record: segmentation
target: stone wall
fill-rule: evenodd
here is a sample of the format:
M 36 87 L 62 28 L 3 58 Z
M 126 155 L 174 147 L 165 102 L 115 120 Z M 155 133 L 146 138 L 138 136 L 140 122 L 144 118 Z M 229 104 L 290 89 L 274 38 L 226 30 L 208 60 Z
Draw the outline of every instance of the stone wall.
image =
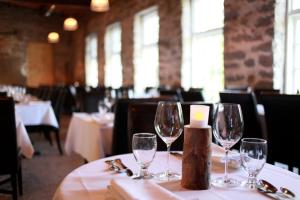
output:
M 47 44 L 47 36 L 50 31 L 55 31 L 60 33 L 60 42 L 57 44 L 53 44 L 53 74 L 48 74 L 48 76 L 53 76 L 53 79 L 56 84 L 69 82 L 72 78 L 68 77 L 68 72 L 70 69 L 71 50 L 70 45 L 70 33 L 62 31 L 63 17 L 58 15 L 53 14 L 49 17 L 44 17 L 40 11 L 10 6 L 0 3 L 0 84 L 26 84 L 27 76 L 27 67 L 26 54 L 28 43 L 43 43 Z
M 256 87 L 272 88 L 273 82 L 273 60 L 272 43 L 274 32 L 274 10 L 275 0 L 244 0 L 240 1 L 232 0 L 225 0 L 224 6 L 225 10 L 224 41 L 225 39 L 224 50 L 225 86 L 229 88 L 249 86 Z

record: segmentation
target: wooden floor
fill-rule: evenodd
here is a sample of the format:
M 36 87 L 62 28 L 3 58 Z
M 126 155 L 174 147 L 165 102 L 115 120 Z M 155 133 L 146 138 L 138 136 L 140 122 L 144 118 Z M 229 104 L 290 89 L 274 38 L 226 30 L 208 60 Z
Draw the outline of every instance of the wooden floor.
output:
M 83 164 L 83 159 L 76 155 L 68 156 L 66 155 L 60 156 L 55 141 L 52 147 L 42 134 L 36 134 L 32 134 L 30 135 L 32 142 L 33 140 L 35 150 L 41 151 L 41 155 L 35 156 L 31 160 L 25 159 L 22 160 L 23 178 L 23 196 L 18 197 L 21 200 L 51 200 L 56 189 L 65 176 L 73 170 Z M 61 136 L 63 144 L 68 126 L 70 116 L 63 116 L 61 122 Z M 0 194 L 0 200 L 7 200 L 12 199 L 10 195 Z M 9 183 L 3 187 L 6 188 L 10 188 Z

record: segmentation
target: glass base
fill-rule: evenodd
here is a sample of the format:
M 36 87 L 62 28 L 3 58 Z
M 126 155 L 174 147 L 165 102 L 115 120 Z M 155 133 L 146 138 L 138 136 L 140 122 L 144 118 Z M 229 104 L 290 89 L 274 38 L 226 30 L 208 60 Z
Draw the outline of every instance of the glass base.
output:
M 137 174 L 135 174 L 130 178 L 135 179 L 151 179 L 155 176 L 154 175 L 149 173 L 149 174 L 143 175 Z
M 162 173 L 155 174 L 154 178 L 161 181 L 170 181 L 179 180 L 181 179 L 181 175 L 177 173 L 173 172 L 160 172 Z
M 226 181 L 224 178 L 225 177 L 219 177 L 219 178 L 212 180 L 212 185 L 216 187 L 226 188 L 230 188 L 237 187 L 241 185 L 241 182 L 237 180 L 230 178 L 229 177 Z
M 241 184 L 242 187 L 249 189 L 257 189 L 259 186 L 257 182 L 251 182 L 247 180 L 245 182 L 244 180 Z

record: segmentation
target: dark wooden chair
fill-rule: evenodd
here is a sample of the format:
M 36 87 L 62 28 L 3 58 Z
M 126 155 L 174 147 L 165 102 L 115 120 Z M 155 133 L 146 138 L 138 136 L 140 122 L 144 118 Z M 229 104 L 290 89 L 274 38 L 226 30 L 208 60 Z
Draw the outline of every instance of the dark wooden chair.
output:
M 112 149 L 112 154 L 115 155 L 127 153 L 131 152 L 131 148 L 129 148 L 128 141 L 129 141 L 128 136 L 128 131 L 127 133 L 128 127 L 127 123 L 128 115 L 128 107 L 130 103 L 135 102 L 156 102 L 164 100 L 171 100 L 174 98 L 170 97 L 158 97 L 160 98 L 155 98 L 135 99 L 118 99 L 115 104 L 114 111 L 115 115 L 114 122 L 113 134 Z
M 14 200 L 18 200 L 18 192 L 21 196 L 23 192 L 22 185 L 22 174 L 21 159 L 17 145 L 16 125 L 15 118 L 14 102 L 12 98 L 6 98 L 0 97 L 0 124 L 1 128 L 0 135 L 0 155 L 1 159 L 0 170 L 0 175 L 9 175 L 9 178 L 1 181 L 0 185 L 10 181 L 12 187 L 12 191 L 8 190 L 0 189 L 0 193 L 12 194 Z
M 7 97 L 7 92 L 0 92 L 0 97 Z
M 262 103 L 264 107 L 265 112 L 265 116 L 267 128 L 268 148 L 268 162 L 273 164 L 275 161 L 290 165 L 288 166 L 291 171 L 293 167 L 298 167 L 300 170 L 300 159 L 297 152 L 297 148 L 300 143 L 300 128 L 299 124 L 300 108 L 300 95 L 268 95 L 266 94 L 261 96 Z
M 200 101 L 204 101 L 204 98 L 202 94 L 202 91 L 181 91 L 181 95 L 183 102 L 187 102 Z
M 269 89 L 255 88 L 253 91 L 254 93 L 258 104 L 261 104 L 261 95 L 268 94 L 272 94 L 277 95 L 275 94 L 280 94 L 280 90 L 278 89 Z
M 260 120 L 259 115 L 257 111 L 257 105 L 255 97 L 253 93 L 252 92 L 246 93 L 238 93 L 224 92 L 220 92 L 220 101 L 223 103 L 233 103 L 240 104 L 243 116 L 244 124 L 243 138 L 249 137 L 254 138 L 264 138 L 264 137 Z M 239 142 L 238 144 L 233 147 L 235 148 L 239 148 Z
M 129 104 L 128 115 L 128 141 L 130 152 L 131 150 L 131 142 L 133 134 L 140 132 L 145 132 L 156 133 L 154 126 L 155 115 L 158 103 L 156 102 L 133 102 Z M 194 102 L 185 102 L 181 104 L 183 115 L 185 125 L 189 124 L 190 120 L 190 105 L 206 105 L 210 107 L 209 122 L 207 124 L 212 125 L 213 116 L 213 112 L 214 108 L 212 103 Z M 183 151 L 183 145 L 184 133 L 180 134 L 182 135 L 171 145 L 172 150 L 178 150 Z M 159 151 L 166 151 L 166 144 L 160 139 L 157 134 L 157 142 L 158 140 L 157 149 Z
M 40 124 L 42 125 L 29 125 L 25 126 L 27 131 L 30 133 L 44 133 L 44 134 L 46 138 L 50 143 L 52 146 L 52 140 L 49 133 L 53 132 L 55 136 L 55 138 L 60 155 L 63 155 L 63 151 L 61 146 L 60 137 L 60 128 L 54 127 L 50 125 Z M 66 95 L 66 91 L 64 87 L 60 87 L 58 88 L 52 88 L 51 91 L 52 89 L 51 95 L 49 100 L 51 100 L 51 104 L 53 108 L 56 118 L 59 124 L 60 124 L 60 118 L 62 111 Z

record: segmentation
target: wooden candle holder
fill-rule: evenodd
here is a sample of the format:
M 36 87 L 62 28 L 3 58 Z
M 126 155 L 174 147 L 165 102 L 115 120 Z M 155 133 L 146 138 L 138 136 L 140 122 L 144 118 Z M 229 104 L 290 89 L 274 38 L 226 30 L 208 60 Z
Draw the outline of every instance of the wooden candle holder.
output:
M 183 148 L 182 171 L 182 178 L 181 183 L 182 187 L 193 190 L 205 190 L 210 188 L 211 159 L 211 151 L 212 135 L 210 126 L 203 128 L 193 128 L 188 125 L 184 127 L 184 144 Z

